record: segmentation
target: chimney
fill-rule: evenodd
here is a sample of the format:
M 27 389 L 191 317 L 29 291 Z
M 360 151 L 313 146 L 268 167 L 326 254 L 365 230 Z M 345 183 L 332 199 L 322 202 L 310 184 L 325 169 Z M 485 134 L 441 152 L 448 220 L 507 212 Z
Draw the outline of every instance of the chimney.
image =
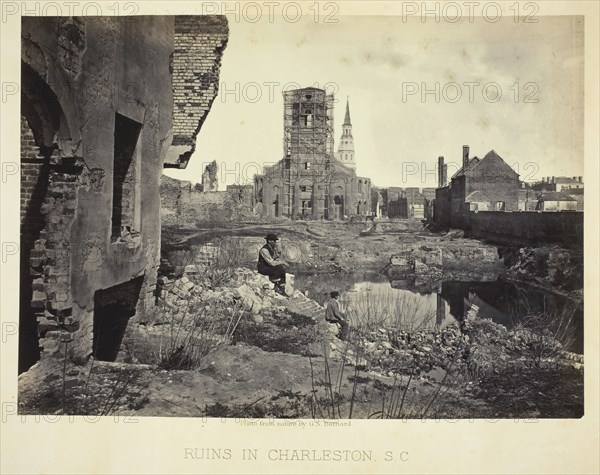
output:
M 444 174 L 444 157 L 439 155 L 438 160 L 438 187 L 440 188 L 444 186 L 445 185 Z
M 579 183 L 583 183 L 582 178 L 582 176 L 580 176 L 579 175 L 578 180 Z
M 554 184 L 555 184 L 555 176 L 552 176 L 551 179 L 551 183 Z
M 546 183 L 546 177 L 542 177 L 541 183 L 543 184 Z
M 577 177 L 576 176 L 572 176 L 574 177 L 571 177 L 573 181 L 577 181 Z
M 469 157 L 469 146 L 467 145 L 463 145 L 463 160 L 462 165 L 464 170 L 466 170 L 467 165 L 468 167 Z
M 448 181 L 447 174 L 448 166 L 449 165 L 445 164 L 443 166 L 443 182 L 445 187 L 448 183 Z

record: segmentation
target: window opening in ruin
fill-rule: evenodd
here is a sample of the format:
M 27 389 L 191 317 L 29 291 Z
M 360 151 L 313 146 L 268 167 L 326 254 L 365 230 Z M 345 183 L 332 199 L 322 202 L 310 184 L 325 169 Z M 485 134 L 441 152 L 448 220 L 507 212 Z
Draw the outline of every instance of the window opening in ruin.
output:
M 305 162 L 305 170 L 309 170 L 310 168 L 310 162 Z
M 295 102 L 292 106 L 292 125 L 299 125 L 300 115 L 300 104 Z
M 96 291 L 94 295 L 93 348 L 93 354 L 96 359 L 104 361 L 116 361 L 129 319 L 134 316 L 143 280 L 143 275 L 127 282 L 109 288 Z
M 496 211 L 505 211 L 505 202 L 501 201 L 497 201 L 499 202 L 496 202 Z
M 120 238 L 132 238 L 139 234 L 138 219 L 137 214 L 140 210 L 136 208 L 137 191 L 139 184 L 137 177 L 137 142 L 143 125 L 117 113 L 115 115 L 113 170 L 113 195 L 112 218 L 112 239 L 116 240 Z
M 311 200 L 302 200 L 301 203 L 301 211 L 302 215 L 309 215 L 312 209 L 312 205 Z
M 313 114 L 311 109 L 306 109 L 308 110 L 302 111 L 301 118 L 301 125 L 307 127 L 312 127 L 313 125 Z

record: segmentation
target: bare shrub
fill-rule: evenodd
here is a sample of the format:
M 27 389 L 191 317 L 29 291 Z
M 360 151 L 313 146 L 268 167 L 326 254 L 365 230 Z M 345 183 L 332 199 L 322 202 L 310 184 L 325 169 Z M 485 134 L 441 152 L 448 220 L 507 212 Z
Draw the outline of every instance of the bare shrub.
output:
M 230 344 L 234 333 L 237 327 L 246 314 L 240 301 L 232 307 L 226 307 L 210 306 L 203 303 L 189 303 L 184 307 L 164 307 L 163 310 L 166 315 L 162 321 L 166 323 L 152 325 L 144 327 L 143 333 L 138 329 L 137 335 L 130 335 L 125 341 L 125 350 L 134 362 L 157 365 L 165 369 L 194 369 L 200 367 L 203 359 L 206 355 L 223 345 Z
M 214 242 L 195 247 L 194 251 L 194 255 L 190 263 L 202 268 L 202 280 L 208 283 L 212 288 L 216 288 L 225 284 L 233 279 L 236 273 L 237 268 L 248 265 L 247 250 L 242 238 L 236 237 L 219 237 Z
M 554 314 L 550 314 L 542 312 L 537 312 L 529 314 L 519 323 L 515 329 L 515 337 L 532 364 L 537 368 L 541 367 L 543 360 L 556 357 L 563 351 L 564 346 L 569 344 L 573 337 L 572 320 L 573 312 L 564 310 Z
M 514 329 L 514 336 L 516 348 L 522 350 L 533 366 L 537 368 L 541 367 L 543 360 L 556 357 L 566 348 L 570 348 L 575 340 L 575 314 L 579 303 L 574 301 L 574 305 L 564 305 L 561 309 L 547 305 L 545 298 L 541 308 L 531 305 L 528 299 L 522 297 L 520 312 L 526 316 L 516 319 L 517 323 Z
M 373 288 L 368 288 L 358 292 L 354 298 L 345 297 L 342 302 L 345 306 L 352 326 L 363 328 L 369 332 L 380 328 L 387 328 L 395 331 L 412 333 L 424 330 L 430 327 L 435 319 L 435 313 L 431 312 L 423 315 L 418 299 L 412 298 L 410 294 L 394 290 Z

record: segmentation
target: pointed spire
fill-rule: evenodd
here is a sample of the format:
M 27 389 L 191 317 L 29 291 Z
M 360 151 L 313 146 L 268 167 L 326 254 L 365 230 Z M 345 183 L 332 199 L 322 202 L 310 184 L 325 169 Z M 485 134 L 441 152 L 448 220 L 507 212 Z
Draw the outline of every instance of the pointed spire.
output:
M 343 125 L 351 125 L 350 113 L 349 110 L 349 97 L 347 96 L 346 112 L 344 121 Z

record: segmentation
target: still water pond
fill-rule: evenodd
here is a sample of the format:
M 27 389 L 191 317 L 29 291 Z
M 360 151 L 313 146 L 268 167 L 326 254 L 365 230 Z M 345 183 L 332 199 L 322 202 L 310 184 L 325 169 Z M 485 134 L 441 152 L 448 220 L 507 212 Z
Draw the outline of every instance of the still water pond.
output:
M 570 299 L 523 284 L 518 285 L 502 280 L 487 282 L 443 281 L 439 292 L 417 292 L 404 288 L 396 288 L 397 282 L 390 282 L 384 274 L 296 274 L 294 287 L 307 293 L 309 297 L 324 305 L 330 292 L 335 289 L 341 292 L 340 302 L 352 319 L 371 320 L 384 320 L 409 330 L 441 327 L 453 321 L 461 321 L 470 312 L 481 318 L 488 318 L 510 329 L 522 321 L 525 316 L 538 312 L 543 312 L 556 322 L 570 320 L 570 335 L 567 350 L 583 354 L 583 306 Z

